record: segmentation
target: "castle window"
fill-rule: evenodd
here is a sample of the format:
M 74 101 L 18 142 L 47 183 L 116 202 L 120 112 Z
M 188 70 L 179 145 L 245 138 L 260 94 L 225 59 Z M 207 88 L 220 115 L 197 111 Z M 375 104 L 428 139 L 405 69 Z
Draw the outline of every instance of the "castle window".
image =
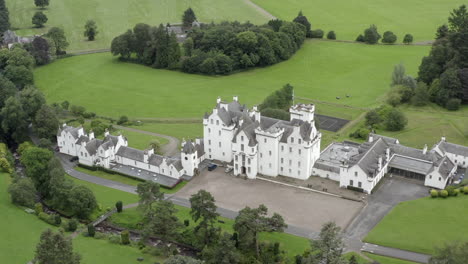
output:
M 219 131 L 218 135 L 221 136 L 221 131 Z
M 211 124 L 213 124 L 213 119 L 210 120 Z
M 185 157 L 185 160 L 188 160 L 188 157 Z
M 289 150 L 290 153 L 292 153 L 292 147 L 290 147 Z
M 298 164 L 299 168 L 301 166 L 301 162 L 299 160 Z
M 301 155 L 301 149 L 298 150 L 299 155 Z
M 210 147 L 209 152 L 211 152 L 211 148 Z M 211 155 L 210 156 L 211 158 Z
M 293 172 L 291 171 L 293 170 L 289 169 L 289 173 Z
M 219 120 L 216 120 L 216 125 L 219 125 Z
M 283 172 L 283 167 L 280 168 L 281 172 Z
M 241 135 L 241 141 L 245 140 L 244 139 L 243 135 L 242 137 Z
M 211 133 L 211 129 L 209 128 L 208 127 L 208 132 Z
M 282 159 L 281 157 L 281 163 L 285 162 L 284 161 L 283 157 Z
M 432 179 L 432 175 L 429 175 L 429 179 Z
M 260 154 L 260 158 L 264 157 L 263 156 L 261 152 Z
M 236 172 L 238 169 L 238 165 L 236 163 L 235 168 Z
M 251 148 L 251 152 L 254 152 L 254 148 Z
M 221 147 L 221 142 L 219 142 L 219 147 Z
M 272 166 L 271 162 L 270 164 L 269 162 L 269 168 L 273 167 Z
M 298 143 L 301 144 L 302 142 L 302 140 L 300 139 L 298 139 Z
M 298 175 L 302 174 L 301 173 L 300 169 L 298 172 Z
M 270 152 L 269 150 L 269 156 L 273 155 L 272 154 L 271 150 Z
M 235 161 L 238 161 L 238 156 L 235 156 Z
M 223 152 L 222 155 L 225 156 L 225 152 Z
M 361 188 L 362 188 L 362 182 L 358 182 L 358 187 Z
M 350 181 L 349 185 L 352 186 L 353 186 L 353 180 L 350 180 Z
M 87 153 L 85 153 L 85 157 L 87 157 Z
M 441 177 L 439 177 L 439 181 L 441 181 Z
M 211 145 L 211 140 L 208 140 L 208 145 Z
M 358 172 L 356 170 L 355 174 L 356 178 L 358 176 Z
M 81 152 L 81 156 L 83 156 L 83 152 Z
M 281 146 L 281 151 L 284 151 L 284 146 Z
M 251 163 L 251 159 L 248 159 L 248 165 L 252 164 Z
M 294 143 L 294 139 L 295 138 L 291 137 L 291 143 Z
M 264 140 L 264 143 L 268 142 L 267 141 L 266 137 Z
M 244 151 L 244 146 L 245 145 L 241 144 L 241 151 Z

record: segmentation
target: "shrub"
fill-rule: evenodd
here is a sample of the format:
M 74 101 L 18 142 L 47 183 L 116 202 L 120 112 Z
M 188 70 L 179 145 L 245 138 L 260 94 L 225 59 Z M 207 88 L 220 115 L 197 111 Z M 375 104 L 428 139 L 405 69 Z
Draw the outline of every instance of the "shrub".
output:
M 73 232 L 77 230 L 78 225 L 78 221 L 77 220 L 73 218 L 74 219 L 71 219 L 66 223 L 65 230 L 69 232 Z
M 121 242 L 123 245 L 127 245 L 130 244 L 130 235 L 128 230 L 125 230 L 121 232 Z
M 38 215 L 43 212 L 43 207 L 41 203 L 36 203 L 35 205 L 35 209 L 36 215 Z
M 358 35 L 357 39 L 356 37 L 356 42 L 365 42 L 364 36 L 361 34 L 359 35 Z
M 432 189 L 430 192 L 431 197 L 434 198 L 438 197 L 438 192 L 439 191 Z
M 464 186 L 463 189 L 463 193 L 468 195 L 468 186 Z
M 53 218 L 52 220 L 51 216 L 44 212 L 41 212 L 38 214 L 38 218 L 45 222 L 53 225 L 54 223 Z
M 118 213 L 122 212 L 123 208 L 123 204 L 122 201 L 117 201 L 115 205 L 116 207 L 116 209 Z
M 377 28 L 375 25 L 371 25 L 369 28 L 364 31 L 364 42 L 368 43 L 369 44 L 374 44 L 378 43 L 378 42 L 381 37 L 377 30 Z
M 70 109 L 71 113 L 77 116 L 81 116 L 85 111 L 85 108 L 83 106 L 73 105 L 72 105 Z
M 190 221 L 187 219 L 184 220 L 184 224 L 187 228 L 190 224 Z
M 311 32 L 310 37 L 313 38 L 323 38 L 324 34 L 324 31 L 320 29 L 315 29 L 317 30 L 311 30 Z
M 91 222 L 90 224 L 88 224 L 87 228 L 89 238 L 90 237 L 94 237 L 96 233 L 95 231 L 95 227 Z
M 95 239 L 107 239 L 108 235 L 105 233 L 100 232 L 96 232 L 94 236 Z
M 121 116 L 117 122 L 118 125 L 124 124 L 128 122 L 129 120 L 127 116 Z
M 23 206 L 30 208 L 34 206 L 36 199 L 36 189 L 33 182 L 32 182 L 31 178 L 21 177 L 16 177 L 13 183 L 7 188 L 11 198 L 11 201 L 15 204 Z
M 86 118 L 90 119 L 88 118 L 94 118 L 96 115 L 96 113 L 92 112 L 85 112 L 81 115 L 85 118 Z
M 396 43 L 397 37 L 394 33 L 390 31 L 385 31 L 382 40 L 383 43 L 392 44 Z
M 353 138 L 363 139 L 367 139 L 368 136 L 370 132 L 370 130 L 366 128 L 362 127 L 360 127 L 355 131 L 351 133 L 350 134 L 349 136 Z
M 446 108 L 451 111 L 455 111 L 459 109 L 460 108 L 461 100 L 457 98 L 452 98 L 448 100 L 446 104 Z
M 457 195 L 461 192 L 460 191 L 459 189 L 455 189 L 453 193 L 453 196 L 459 196 Z
M 334 31 L 329 31 L 327 34 L 327 39 L 334 40 L 336 39 L 336 35 Z
M 387 117 L 384 122 L 384 123 L 386 130 L 393 131 L 397 131 L 401 130 L 407 125 L 408 121 L 404 113 L 399 110 L 395 108 L 389 112 Z
M 55 214 L 54 217 L 54 223 L 56 226 L 60 226 L 62 221 L 61 216 L 57 214 Z
M 448 196 L 448 194 L 447 190 L 442 190 L 439 192 L 439 196 L 443 198 L 449 197 Z
M 456 188 L 453 186 L 448 186 L 444 189 L 448 192 L 448 196 L 456 196 L 455 191 Z
M 109 242 L 113 244 L 119 244 L 121 243 L 121 239 L 120 236 L 116 235 L 110 235 L 108 238 Z

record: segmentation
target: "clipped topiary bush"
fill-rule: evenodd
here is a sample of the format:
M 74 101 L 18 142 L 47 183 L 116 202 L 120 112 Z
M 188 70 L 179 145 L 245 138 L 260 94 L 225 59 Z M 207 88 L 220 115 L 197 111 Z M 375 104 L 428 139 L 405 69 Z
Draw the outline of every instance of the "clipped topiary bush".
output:
M 334 40 L 336 40 L 336 35 L 334 31 L 329 31 L 327 34 L 327 39 Z
M 190 220 L 186 219 L 184 221 L 184 225 L 188 227 L 190 224 Z
M 453 186 L 448 186 L 444 189 L 447 191 L 449 196 L 455 196 L 459 193 L 455 194 L 455 192 L 456 188 Z
M 459 196 L 457 195 L 461 192 L 460 191 L 459 189 L 455 189 L 453 192 L 453 196 Z
M 66 223 L 65 228 L 65 230 L 69 232 L 73 232 L 77 230 L 78 225 L 78 221 L 75 219 L 71 219 Z
M 446 190 L 442 190 L 439 192 L 439 196 L 443 198 L 447 198 L 448 196 L 448 191 Z
M 468 186 L 464 186 L 466 187 L 463 187 L 463 191 L 467 196 L 468 194 Z
M 62 221 L 61 216 L 57 214 L 55 215 L 54 216 L 54 223 L 56 226 L 60 226 Z
M 324 34 L 324 31 L 320 29 L 315 29 L 317 30 L 312 30 L 310 34 L 310 37 L 313 38 L 323 38 Z
M 88 232 L 88 236 L 90 237 L 94 237 L 96 232 L 95 231 L 95 226 L 92 224 L 88 224 L 87 228 Z
M 434 198 L 438 197 L 438 192 L 439 191 L 432 189 L 430 192 L 431 197 Z
M 121 232 L 121 242 L 123 245 L 127 245 L 130 244 L 130 235 L 128 230 L 125 230 Z
M 116 209 L 118 213 L 121 213 L 123 209 L 123 205 L 122 201 L 118 201 L 117 203 L 116 201 Z

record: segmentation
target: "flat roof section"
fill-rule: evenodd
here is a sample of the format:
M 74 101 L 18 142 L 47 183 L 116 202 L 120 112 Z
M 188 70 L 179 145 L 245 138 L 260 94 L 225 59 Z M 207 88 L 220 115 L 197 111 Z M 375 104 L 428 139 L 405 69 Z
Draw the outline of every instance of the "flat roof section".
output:
M 174 187 L 180 180 L 180 179 L 173 178 L 171 177 L 156 173 L 145 170 L 127 165 L 118 164 L 114 166 L 109 169 L 129 176 L 147 181 L 153 181 L 163 186 L 170 188 Z
M 340 166 L 344 160 L 348 160 L 352 156 L 359 154 L 358 145 L 344 142 L 337 142 L 331 144 L 326 150 L 321 153 L 320 158 L 316 162 L 314 166 L 315 168 L 329 171 L 339 173 Z

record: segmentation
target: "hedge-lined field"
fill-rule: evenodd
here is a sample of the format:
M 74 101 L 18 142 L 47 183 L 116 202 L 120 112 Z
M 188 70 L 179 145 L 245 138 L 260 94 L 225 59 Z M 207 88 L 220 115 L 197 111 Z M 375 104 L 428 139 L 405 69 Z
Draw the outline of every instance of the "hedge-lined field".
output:
M 395 0 L 391 1 L 381 0 L 368 0 L 352 1 L 340 0 L 336 1 L 320 0 L 288 0 L 282 1 L 260 0 L 252 0 L 257 4 L 279 18 L 287 20 L 291 20 L 298 15 L 299 9 L 308 17 L 313 29 L 319 28 L 325 31 L 334 30 L 338 40 L 355 40 L 357 36 L 363 32 L 371 24 L 375 24 L 378 28 L 381 35 L 388 30 L 392 31 L 397 35 L 399 44 L 401 43 L 405 34 L 409 33 L 414 36 L 415 42 L 433 40 L 438 26 L 446 23 L 449 12 L 467 2 L 463 0 L 447 0 L 443 1 L 437 0 Z
M 18 34 L 32 35 L 46 32 L 50 27 L 57 26 L 64 28 L 70 43 L 69 51 L 76 51 L 109 48 L 112 39 L 138 23 L 145 23 L 153 25 L 171 23 L 179 23 L 184 10 L 191 6 L 200 21 L 205 22 L 228 20 L 249 21 L 258 24 L 262 24 L 268 21 L 267 17 L 241 0 L 225 0 L 221 1 L 211 0 L 94 0 L 50 0 L 50 5 L 44 12 L 49 19 L 44 28 L 38 29 L 32 27 L 31 18 L 37 10 L 32 0 L 6 0 L 10 13 L 10 19 L 13 28 L 18 28 Z M 90 42 L 83 36 L 84 26 L 88 19 L 96 20 L 99 32 L 95 41 Z

